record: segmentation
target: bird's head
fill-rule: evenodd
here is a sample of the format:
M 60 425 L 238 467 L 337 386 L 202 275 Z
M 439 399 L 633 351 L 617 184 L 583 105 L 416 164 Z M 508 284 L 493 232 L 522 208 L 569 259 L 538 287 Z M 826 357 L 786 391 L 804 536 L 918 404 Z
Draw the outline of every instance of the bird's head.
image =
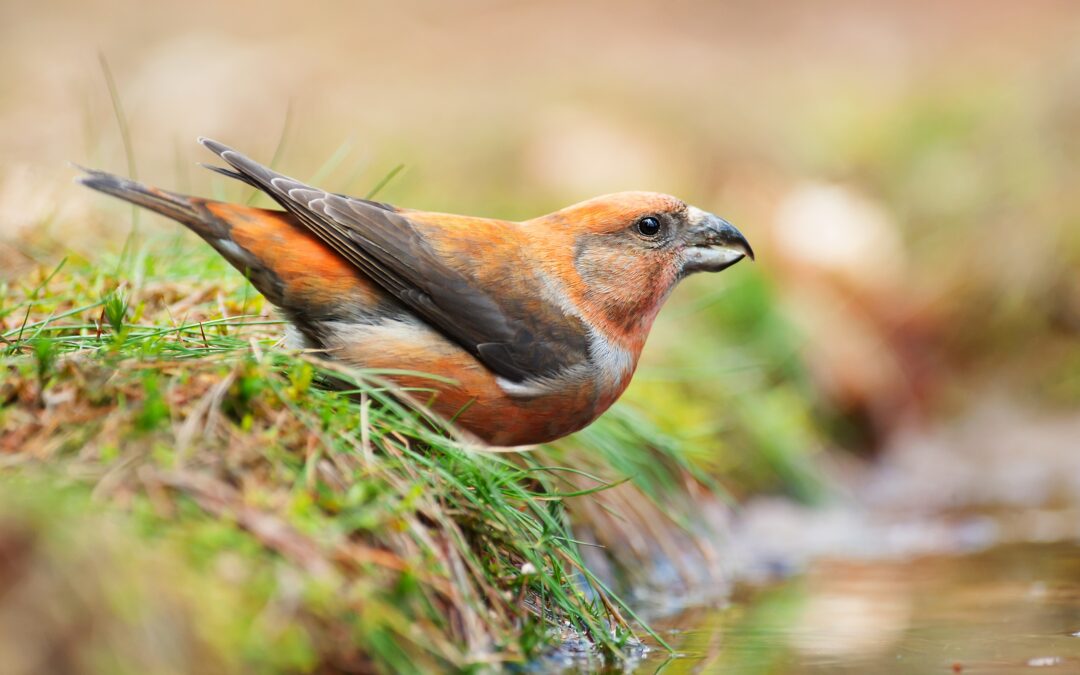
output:
M 532 229 L 539 226 L 550 231 L 564 250 L 552 253 L 553 262 L 558 261 L 560 278 L 573 280 L 571 290 L 583 312 L 615 331 L 644 336 L 664 301 L 679 280 L 690 273 L 702 271 L 719 272 L 754 254 L 746 238 L 732 225 L 725 220 L 668 195 L 646 192 L 625 192 L 598 197 L 561 210 L 532 223 Z

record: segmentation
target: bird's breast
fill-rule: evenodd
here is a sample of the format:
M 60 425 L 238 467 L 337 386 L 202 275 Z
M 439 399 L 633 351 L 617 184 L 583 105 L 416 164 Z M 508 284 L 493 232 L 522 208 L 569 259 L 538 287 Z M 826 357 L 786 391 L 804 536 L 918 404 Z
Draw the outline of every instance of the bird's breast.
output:
M 517 446 L 548 442 L 583 428 L 610 406 L 623 390 L 633 371 L 634 359 L 621 348 L 598 340 L 591 341 L 589 358 L 570 370 L 539 382 L 508 383 L 487 369 L 469 353 L 417 318 L 406 314 L 394 317 L 373 317 L 371 321 L 322 321 L 317 328 L 327 355 L 355 367 L 388 371 L 383 377 L 397 384 L 415 401 L 428 405 L 443 418 L 454 420 L 455 424 L 489 444 L 500 446 Z
M 626 389 L 635 371 L 640 350 L 626 346 L 608 338 L 595 329 L 591 329 L 589 343 L 589 359 L 592 369 L 598 395 L 597 405 L 599 409 L 598 415 L 610 407 Z

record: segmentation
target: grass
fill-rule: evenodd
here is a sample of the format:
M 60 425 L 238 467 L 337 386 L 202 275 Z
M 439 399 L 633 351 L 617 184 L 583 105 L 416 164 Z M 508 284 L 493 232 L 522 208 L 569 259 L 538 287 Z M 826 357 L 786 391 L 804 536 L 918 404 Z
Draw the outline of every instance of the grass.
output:
M 0 483 L 0 545 L 28 548 L 21 557 L 82 580 L 89 600 L 76 611 L 50 577 L 34 602 L 57 603 L 68 614 L 89 613 L 102 630 L 81 635 L 40 617 L 34 639 L 71 658 L 69 670 L 100 673 L 103 658 L 113 671 L 171 672 L 194 656 L 202 663 L 264 672 L 326 670 L 404 672 L 482 669 L 494 663 L 534 661 L 569 639 L 588 641 L 591 658 L 618 662 L 649 628 L 592 570 L 601 559 L 607 580 L 624 590 L 648 581 L 640 572 L 666 553 L 691 577 L 712 573 L 700 565 L 715 558 L 690 513 L 723 492 L 687 459 L 678 443 L 623 407 L 568 443 L 526 454 L 490 454 L 469 449 L 422 410 L 399 403 L 377 373 L 345 371 L 309 355 L 276 348 L 283 327 L 249 285 L 208 250 L 185 241 L 151 240 L 114 276 L 115 265 L 71 259 L 4 286 L 0 295 Z M 33 587 L 31 572 L 0 570 L 0 582 Z M 137 628 L 162 613 L 172 617 L 153 635 Z M 349 382 L 350 390 L 336 391 L 318 385 L 326 376 Z M 18 643 L 0 638 L 0 654 L 19 651 Z M 99 561 L 93 575 L 79 571 L 86 557 Z M 634 549 L 644 532 L 654 543 Z

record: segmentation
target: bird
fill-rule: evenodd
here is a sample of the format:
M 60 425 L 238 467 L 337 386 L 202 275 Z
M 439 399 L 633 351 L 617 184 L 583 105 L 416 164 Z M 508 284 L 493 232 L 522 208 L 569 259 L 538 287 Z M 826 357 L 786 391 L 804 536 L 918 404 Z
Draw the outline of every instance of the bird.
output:
M 282 208 L 266 209 L 174 193 L 102 171 L 82 168 L 79 183 L 174 219 L 195 232 L 247 278 L 288 319 L 287 343 L 351 367 L 382 370 L 399 389 L 430 391 L 429 410 L 482 443 L 496 447 L 530 446 L 555 440 L 590 425 L 618 399 L 630 383 L 654 319 L 678 282 L 692 273 L 721 271 L 754 254 L 745 236 L 728 221 L 666 194 L 638 191 L 603 195 L 529 220 L 513 221 L 430 212 L 326 191 L 281 174 L 216 141 L 200 137 L 199 142 L 228 166 L 203 166 L 262 191 Z

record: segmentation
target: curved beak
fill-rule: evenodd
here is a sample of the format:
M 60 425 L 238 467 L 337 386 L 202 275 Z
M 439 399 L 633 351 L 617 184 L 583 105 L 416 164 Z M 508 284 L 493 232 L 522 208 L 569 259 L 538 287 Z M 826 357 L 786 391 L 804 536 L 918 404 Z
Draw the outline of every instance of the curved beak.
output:
M 687 273 L 701 271 L 716 272 L 726 269 L 746 257 L 754 260 L 754 253 L 749 243 L 742 233 L 730 223 L 719 217 L 691 206 L 688 215 L 689 229 L 686 235 L 686 247 L 684 251 L 683 273 Z

